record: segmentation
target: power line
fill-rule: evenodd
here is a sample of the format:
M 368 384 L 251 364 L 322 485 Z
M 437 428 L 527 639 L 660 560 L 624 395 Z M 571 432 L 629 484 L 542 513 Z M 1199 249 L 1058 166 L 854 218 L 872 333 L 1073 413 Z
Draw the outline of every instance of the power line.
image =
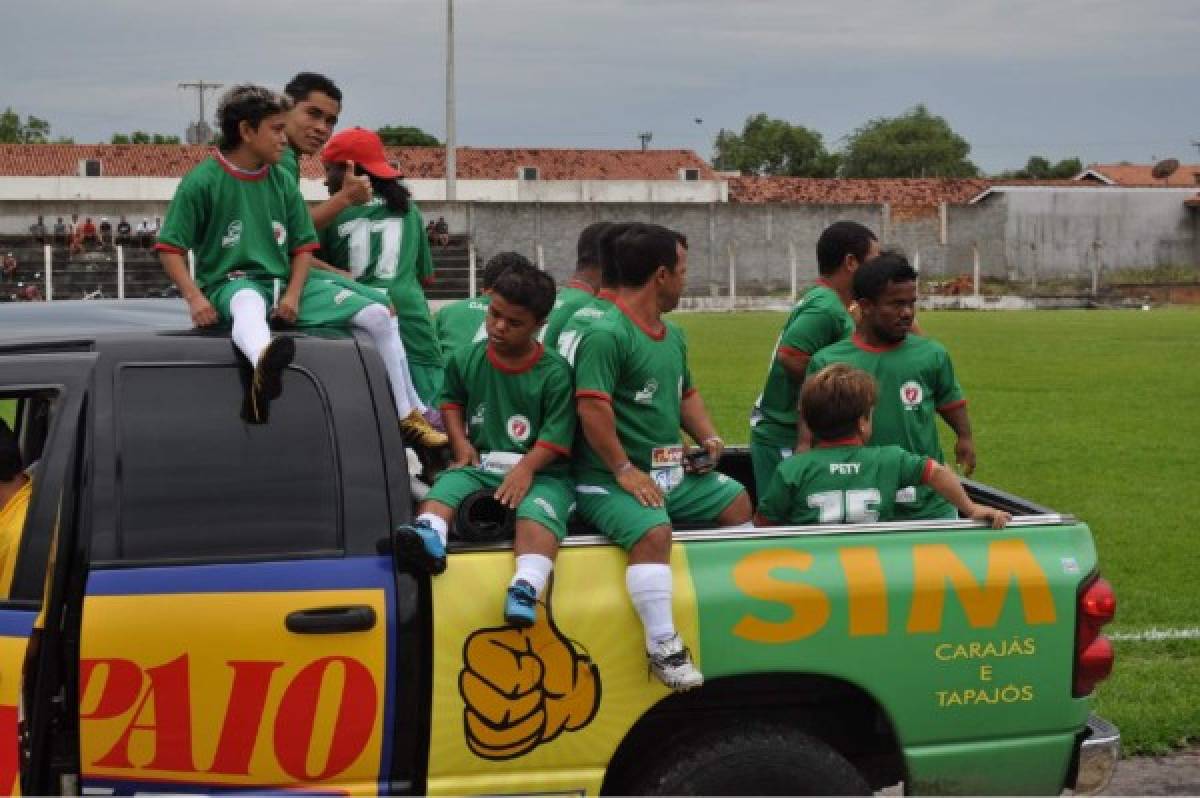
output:
M 213 131 L 207 122 L 204 107 L 204 99 L 205 91 L 214 91 L 221 88 L 224 84 L 208 82 L 202 80 L 194 82 L 182 82 L 178 84 L 180 89 L 196 89 L 198 98 L 199 114 L 197 121 L 188 127 L 185 140 L 190 144 L 207 144 L 213 139 Z

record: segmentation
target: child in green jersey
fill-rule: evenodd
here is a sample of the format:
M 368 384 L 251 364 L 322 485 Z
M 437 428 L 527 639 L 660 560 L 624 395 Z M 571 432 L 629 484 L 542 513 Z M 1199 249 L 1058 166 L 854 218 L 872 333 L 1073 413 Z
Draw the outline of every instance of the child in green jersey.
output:
M 576 424 L 570 368 L 562 357 L 535 340 L 554 302 L 554 283 L 550 277 L 531 266 L 525 269 L 511 268 L 496 279 L 486 321 L 488 339 L 454 353 L 448 364 L 442 406 L 454 458 L 450 468 L 440 475 L 421 507 L 417 520 L 407 531 L 408 548 L 434 574 L 445 568 L 445 543 L 456 509 L 467 496 L 481 489 L 494 490 L 495 499 L 516 512 L 515 573 L 509 585 L 504 611 L 506 622 L 524 628 L 535 624 L 537 599 L 544 594 L 574 501 L 574 487 L 570 478 L 568 461 Z
M 288 100 L 257 86 L 236 86 L 222 97 L 217 111 L 223 137 L 221 149 L 186 175 L 177 188 L 156 246 L 163 266 L 188 303 L 194 324 L 202 327 L 224 321 L 232 323 L 232 341 L 255 369 L 247 394 L 246 419 L 257 424 L 267 421 L 267 403 L 282 391 L 282 373 L 294 356 L 294 341 L 285 335 L 272 339 L 267 320 L 268 308 L 275 305 L 272 315 L 281 321 L 301 327 L 322 325 L 358 327 L 369 334 L 386 365 L 402 430 L 410 441 L 428 446 L 445 445 L 446 437 L 429 428 L 402 388 L 408 377 L 402 358 L 403 348 L 385 301 L 321 280 L 309 280 L 310 254 L 319 244 L 296 180 L 274 168 L 286 147 L 285 114 Z M 196 253 L 195 279 L 189 272 L 185 256 L 189 249 Z
M 493 287 L 497 279 L 512 266 L 524 269 L 535 268 L 525 256 L 515 252 L 501 252 L 489 259 L 481 272 L 481 294 L 454 302 L 441 308 L 434 318 L 435 330 L 443 356 L 446 362 L 460 349 L 486 339 L 485 319 Z
M 406 350 L 408 370 L 418 399 L 429 408 L 424 417 L 436 426 L 442 425 L 433 406 L 442 388 L 443 362 L 423 287 L 433 276 L 433 261 L 421 214 L 400 178 L 400 173 L 390 165 L 382 142 L 376 132 L 356 127 L 334 134 L 320 154 L 326 174 L 326 184 L 331 196 L 337 196 L 348 179 L 360 175 L 369 179 L 374 197 L 364 204 L 344 208 L 320 234 L 321 255 L 328 264 L 347 271 L 350 277 L 363 285 L 385 291 L 395 309 L 398 328 Z
M 894 520 L 896 492 L 909 485 L 927 484 L 969 519 L 987 522 L 994 528 L 1001 528 L 1012 518 L 1008 513 L 972 503 L 954 472 L 930 457 L 915 455 L 895 445 L 866 446 L 872 432 L 872 415 L 877 396 L 876 381 L 866 372 L 843 363 L 828 366 L 806 380 L 801 391 L 800 411 L 814 439 L 814 447 L 781 462 L 759 503 L 754 523 L 760 526 L 810 524 L 866 523 Z

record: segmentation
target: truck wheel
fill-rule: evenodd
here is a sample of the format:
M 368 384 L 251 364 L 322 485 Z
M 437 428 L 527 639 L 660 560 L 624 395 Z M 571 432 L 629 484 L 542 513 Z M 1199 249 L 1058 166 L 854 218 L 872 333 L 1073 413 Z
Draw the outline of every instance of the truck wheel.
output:
M 645 764 L 645 773 L 631 774 L 629 794 L 637 795 L 871 795 L 870 786 L 850 762 L 823 741 L 788 726 L 756 722 L 721 728 L 686 738 Z

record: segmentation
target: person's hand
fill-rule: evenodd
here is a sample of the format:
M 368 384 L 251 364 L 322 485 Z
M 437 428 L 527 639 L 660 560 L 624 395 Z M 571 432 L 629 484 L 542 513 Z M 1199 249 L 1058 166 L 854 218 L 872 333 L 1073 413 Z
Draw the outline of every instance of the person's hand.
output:
M 276 318 L 289 324 L 294 324 L 298 316 L 299 302 L 299 298 L 293 295 L 289 292 L 285 292 L 281 297 L 272 315 Z
M 662 490 L 651 476 L 632 465 L 628 465 L 620 470 L 617 475 L 617 481 L 620 487 L 635 497 L 643 506 L 656 508 L 664 506 L 664 498 Z
M 459 679 L 459 689 L 464 702 L 464 723 L 467 746 L 479 757 L 491 760 L 508 760 L 526 754 L 543 743 L 556 739 L 562 732 L 579 730 L 592 721 L 598 709 L 601 692 L 600 671 L 585 652 L 560 632 L 551 615 L 549 593 L 538 607 L 536 624 L 526 630 L 511 626 L 481 629 L 470 635 L 463 646 L 463 667 Z
M 716 435 L 714 435 L 701 442 L 701 446 L 706 450 L 713 464 L 702 473 L 715 469 L 722 457 L 725 446 L 723 439 Z
M 187 300 L 190 315 L 195 327 L 205 327 L 215 325 L 218 320 L 218 315 L 213 305 L 203 294 L 198 293 Z
M 456 448 L 454 452 L 454 456 L 449 464 L 448 469 L 454 469 L 480 465 L 480 457 L 477 450 L 469 443 L 465 443 L 461 449 Z
M 342 186 L 338 193 L 351 205 L 363 205 L 370 201 L 373 195 L 370 181 L 368 175 L 355 175 L 355 165 L 353 161 L 346 161 L 346 170 Z
M 534 474 L 531 469 L 519 463 L 507 473 L 494 495 L 495 499 L 505 506 L 515 510 L 527 494 L 532 483 Z
M 1010 513 L 1004 511 L 978 505 L 975 505 L 975 509 L 971 512 L 969 516 L 971 520 L 987 522 L 993 529 L 999 529 L 1004 527 L 1010 522 L 1012 517 Z
M 961 473 L 965 476 L 970 476 L 976 468 L 976 457 L 973 439 L 969 438 L 958 438 L 955 448 L 955 461 Z

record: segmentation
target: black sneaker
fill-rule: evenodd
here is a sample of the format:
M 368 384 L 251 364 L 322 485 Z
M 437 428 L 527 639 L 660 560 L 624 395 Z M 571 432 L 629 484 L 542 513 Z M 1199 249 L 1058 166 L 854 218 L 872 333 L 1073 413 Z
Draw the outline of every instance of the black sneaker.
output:
M 446 551 L 436 531 L 426 521 L 417 521 L 412 524 L 399 527 L 396 531 L 395 544 L 398 552 L 404 559 L 418 567 L 425 572 L 434 575 L 442 574 L 447 568 Z
M 295 357 L 295 343 L 291 337 L 277 336 L 264 349 L 253 372 L 247 398 L 246 419 L 249 423 L 261 424 L 267 422 L 270 401 L 278 398 L 282 392 L 282 373 Z

